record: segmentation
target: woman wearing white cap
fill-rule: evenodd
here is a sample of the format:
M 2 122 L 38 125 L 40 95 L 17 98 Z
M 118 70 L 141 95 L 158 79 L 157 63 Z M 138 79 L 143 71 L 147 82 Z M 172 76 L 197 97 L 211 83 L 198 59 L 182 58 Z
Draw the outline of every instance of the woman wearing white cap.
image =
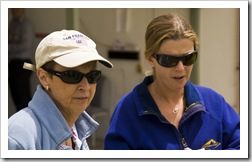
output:
M 9 150 L 53 150 L 64 149 L 82 150 L 89 149 L 86 139 L 96 130 L 99 124 L 88 115 L 85 110 L 92 100 L 94 96 L 97 82 L 101 76 L 101 71 L 96 69 L 97 60 L 108 68 L 114 67 L 110 62 L 99 55 L 96 49 L 96 44 L 89 38 L 80 32 L 73 30 L 64 30 L 54 32 L 43 39 L 38 46 L 35 54 L 36 66 L 25 63 L 24 68 L 35 71 L 40 82 L 34 95 L 27 108 L 20 111 L 10 117 L 8 125 L 8 144 Z

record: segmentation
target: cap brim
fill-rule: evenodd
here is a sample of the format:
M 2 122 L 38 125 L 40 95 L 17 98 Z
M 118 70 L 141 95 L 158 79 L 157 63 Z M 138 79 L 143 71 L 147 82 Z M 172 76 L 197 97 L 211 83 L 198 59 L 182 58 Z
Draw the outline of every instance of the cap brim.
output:
M 113 66 L 113 64 L 107 60 L 96 53 L 90 53 L 90 52 L 86 54 L 82 52 L 74 52 L 76 53 L 71 53 L 63 55 L 54 59 L 53 60 L 62 66 L 69 68 L 71 68 L 76 67 L 89 62 L 92 61 L 98 61 L 108 68 L 112 68 Z

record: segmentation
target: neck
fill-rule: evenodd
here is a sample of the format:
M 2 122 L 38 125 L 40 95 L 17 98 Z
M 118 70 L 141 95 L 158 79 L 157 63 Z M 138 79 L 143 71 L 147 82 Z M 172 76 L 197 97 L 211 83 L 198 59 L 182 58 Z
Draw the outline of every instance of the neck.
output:
M 159 109 L 164 116 L 168 114 L 175 115 L 179 113 L 180 112 L 181 114 L 184 110 L 185 105 L 184 90 L 179 91 L 169 90 L 164 88 L 160 88 L 154 81 L 153 84 L 149 85 L 148 88 Z M 168 121 L 170 117 L 167 116 Z
M 80 114 L 74 114 L 68 111 L 64 111 L 64 110 L 59 108 L 60 111 L 67 123 L 70 129 L 72 128 L 77 119 L 79 115 Z
M 149 91 L 153 98 L 160 112 L 163 116 L 163 117 L 177 128 L 178 128 L 179 123 L 184 111 L 184 109 L 186 105 L 186 101 L 184 97 L 184 88 L 178 90 L 171 89 L 162 84 L 162 86 L 156 83 L 158 82 L 154 81 L 153 83 L 148 86 Z
M 76 117 L 72 117 L 63 115 L 70 129 L 72 129 L 73 126 L 77 119 Z
M 151 83 L 150 87 L 149 85 L 149 90 L 159 97 L 161 99 L 169 103 L 174 103 L 174 102 L 176 103 L 182 99 L 184 98 L 184 88 L 183 88 L 179 90 L 175 90 L 167 88 L 163 87 L 165 86 L 160 86 L 155 80 L 152 85 Z

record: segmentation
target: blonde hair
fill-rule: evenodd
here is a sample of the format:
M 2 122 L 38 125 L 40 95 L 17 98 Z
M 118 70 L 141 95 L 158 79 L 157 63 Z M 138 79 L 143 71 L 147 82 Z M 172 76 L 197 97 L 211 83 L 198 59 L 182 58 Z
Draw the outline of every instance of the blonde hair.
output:
M 199 43 L 197 35 L 192 28 L 188 21 L 181 17 L 181 16 L 174 14 L 168 14 L 166 15 L 162 15 L 155 18 L 151 21 L 147 27 L 145 35 L 145 58 L 149 58 L 158 51 L 160 47 L 164 40 L 172 40 L 185 39 L 189 39 L 193 41 L 194 45 L 194 49 L 196 50 L 198 49 L 198 45 Z

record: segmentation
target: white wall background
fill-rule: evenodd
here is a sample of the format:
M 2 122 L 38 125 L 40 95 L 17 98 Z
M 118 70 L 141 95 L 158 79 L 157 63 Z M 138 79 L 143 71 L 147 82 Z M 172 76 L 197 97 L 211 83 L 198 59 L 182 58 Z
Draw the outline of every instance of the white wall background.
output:
M 144 71 L 148 70 L 149 68 L 144 59 L 144 34 L 148 23 L 155 17 L 161 14 L 171 12 L 175 12 L 180 14 L 189 20 L 190 16 L 190 9 L 185 8 L 181 9 L 150 9 L 127 9 L 125 30 L 119 31 L 116 30 L 116 15 L 117 9 L 87 9 L 83 8 L 81 9 L 75 9 L 79 14 L 76 18 L 81 19 L 73 21 L 79 21 L 79 30 L 94 40 L 97 44 L 97 48 L 101 55 L 108 59 L 108 51 L 112 46 L 115 40 L 118 39 L 124 44 L 132 44 L 139 50 L 140 56 L 140 60 L 109 59 L 115 65 L 115 69 L 103 69 L 103 73 L 109 77 L 113 86 L 113 92 L 111 97 L 112 101 L 109 110 L 112 113 L 117 102 L 124 94 L 129 92 L 137 84 L 142 81 Z M 199 84 L 210 87 L 223 95 L 229 103 L 235 107 L 239 112 L 239 105 L 237 99 L 238 88 L 236 71 L 235 71 L 237 59 L 239 55 L 239 41 L 237 33 L 240 33 L 237 26 L 239 25 L 237 13 L 237 9 L 205 9 L 200 9 L 199 16 L 199 34 L 200 38 L 199 65 L 198 69 L 194 69 L 199 72 Z M 37 33 L 48 33 L 66 28 L 68 24 L 66 9 L 27 9 L 27 14 L 34 23 Z M 102 139 L 108 127 L 109 119 L 106 118 L 97 120 L 102 124 L 98 134 Z M 9 92 L 9 116 L 16 112 Z M 34 73 L 32 80 L 33 93 L 38 82 Z M 41 39 L 37 38 L 34 49 Z M 142 72 L 138 73 L 139 64 L 142 68 Z
M 200 37 L 200 47 L 199 76 L 199 84 L 201 85 L 210 87 L 218 92 L 224 96 L 227 101 L 239 111 L 239 102 L 237 99 L 237 93 L 239 93 L 239 87 L 237 77 L 238 79 L 237 67 L 239 63 L 239 26 L 238 9 L 221 9 L 201 9 L 200 12 L 200 27 L 199 25 L 200 31 L 199 33 Z

